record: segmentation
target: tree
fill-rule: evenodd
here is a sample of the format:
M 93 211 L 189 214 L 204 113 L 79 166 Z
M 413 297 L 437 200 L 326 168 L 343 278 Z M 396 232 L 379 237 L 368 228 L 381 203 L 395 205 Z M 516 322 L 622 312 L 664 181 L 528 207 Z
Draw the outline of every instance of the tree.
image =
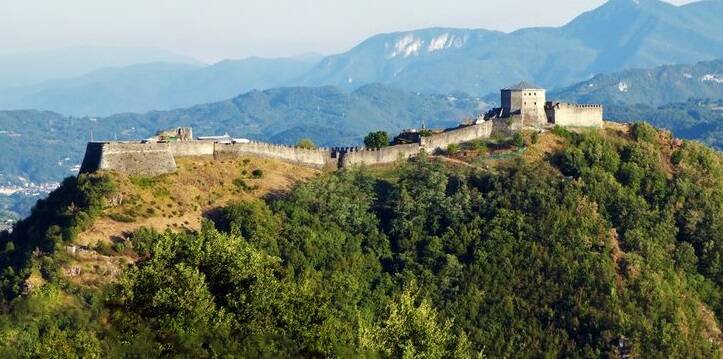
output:
M 377 131 L 375 132 L 370 132 L 364 139 L 364 143 L 366 147 L 371 148 L 380 148 L 388 146 L 390 141 L 387 132 L 383 131 Z
M 309 149 L 309 150 L 317 148 L 316 147 L 316 146 L 312 140 L 308 138 L 302 138 L 297 142 L 296 146 L 303 149 Z

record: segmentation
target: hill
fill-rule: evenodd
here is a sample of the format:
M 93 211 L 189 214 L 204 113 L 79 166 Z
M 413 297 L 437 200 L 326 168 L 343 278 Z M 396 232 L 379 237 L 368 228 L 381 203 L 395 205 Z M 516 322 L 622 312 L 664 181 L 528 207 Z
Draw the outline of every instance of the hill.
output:
M 221 161 L 189 159 L 177 174 L 151 178 L 104 173 L 68 179 L 9 234 L 0 234 L 3 297 L 0 318 L 0 355 L 73 356 L 157 356 L 327 357 L 331 356 L 442 357 L 612 357 L 626 354 L 636 357 L 719 357 L 723 348 L 720 256 L 723 252 L 723 174 L 720 154 L 696 143 L 679 142 L 643 123 L 628 127 L 610 124 L 606 130 L 572 133 L 560 128 L 541 134 L 525 134 L 523 149 L 515 149 L 506 138 L 470 143 L 446 157 L 428 157 L 381 168 L 318 173 L 275 162 L 249 158 Z M 212 220 L 200 224 L 201 214 Z
M 677 136 L 699 140 L 719 150 L 723 150 L 723 99 L 713 100 L 706 100 L 692 99 L 686 102 L 675 103 L 654 107 L 643 105 L 619 106 L 614 105 L 606 108 L 606 117 L 617 121 L 628 122 L 633 122 L 645 119 L 659 127 L 669 129 Z
M 295 83 L 314 86 L 331 85 L 352 89 L 370 82 L 379 82 L 401 88 L 429 93 L 440 93 L 460 91 L 481 97 L 519 80 L 531 80 L 547 88 L 566 86 L 589 78 L 596 74 L 667 64 L 686 63 L 723 58 L 723 19 L 716 15 L 723 12 L 723 1 L 716 0 L 695 2 L 682 6 L 676 6 L 657 0 L 611 0 L 600 7 L 579 16 L 564 26 L 557 28 L 528 28 L 509 33 L 484 30 L 434 28 L 378 35 L 366 40 L 348 52 L 327 57 L 318 66 Z
M 124 112 L 143 112 L 153 110 L 164 110 L 223 100 L 254 89 L 265 89 L 277 86 L 308 71 L 319 61 L 315 55 L 295 58 L 250 58 L 239 60 L 227 60 L 208 66 L 182 63 L 162 62 L 135 64 L 131 66 L 104 68 L 76 77 L 49 81 L 31 85 L 0 90 L 0 109 L 42 109 L 75 116 L 104 116 Z
M 692 98 L 717 100 L 723 98 L 723 59 L 707 62 L 702 62 L 692 65 L 673 65 L 663 66 L 647 69 L 633 69 L 621 72 L 597 75 L 591 79 L 562 89 L 551 91 L 550 97 L 576 103 L 601 103 L 607 106 L 620 105 L 636 105 L 641 104 L 655 107 L 672 103 L 685 102 Z

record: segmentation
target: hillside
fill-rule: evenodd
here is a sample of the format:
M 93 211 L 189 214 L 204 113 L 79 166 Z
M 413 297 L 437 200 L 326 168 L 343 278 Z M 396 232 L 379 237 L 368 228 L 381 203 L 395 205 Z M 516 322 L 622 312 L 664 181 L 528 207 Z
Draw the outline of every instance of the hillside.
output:
M 597 75 L 591 79 L 562 89 L 550 92 L 550 97 L 576 103 L 601 103 L 607 106 L 622 105 L 636 105 L 641 104 L 655 107 L 672 103 L 686 102 L 689 98 L 708 99 L 716 100 L 723 98 L 723 59 L 707 62 L 700 62 L 693 65 L 673 65 L 663 66 L 647 69 L 633 69 L 621 72 Z
M 719 150 L 723 150 L 723 99 L 713 100 L 704 100 L 692 99 L 686 102 L 675 103 L 654 107 L 643 105 L 619 106 L 614 105 L 605 108 L 607 118 L 625 122 L 634 122 L 644 120 L 649 121 L 657 127 L 669 129 L 677 136 L 684 138 L 695 139 L 705 143 Z
M 446 153 L 379 168 L 363 168 L 323 174 L 272 161 L 249 158 L 223 162 L 200 159 L 186 160 L 177 174 L 151 178 L 104 173 L 69 179 L 10 234 L 0 234 L 3 299 L 0 304 L 0 355 L 105 357 L 214 356 L 267 357 L 615 357 L 625 353 L 635 357 L 719 357 L 723 350 L 721 260 L 723 253 L 723 171 L 721 154 L 695 143 L 677 141 L 645 124 L 626 126 L 609 124 L 605 130 L 575 134 L 559 128 L 542 134 L 526 133 L 520 140 L 496 139 L 465 144 Z
M 659 0 L 612 0 L 596 9 L 582 14 L 564 26 L 557 28 L 528 28 L 509 33 L 484 30 L 434 28 L 378 35 L 364 41 L 348 52 L 327 57 L 313 70 L 296 82 L 307 86 L 330 85 L 353 89 L 368 83 L 378 82 L 401 88 L 429 93 L 442 93 L 460 91 L 479 96 L 483 96 L 498 89 L 521 80 L 529 80 L 548 88 L 566 86 L 589 78 L 596 74 L 668 64 L 686 63 L 723 58 L 723 18 L 716 14 L 723 14 L 723 0 L 699 1 L 678 7 Z

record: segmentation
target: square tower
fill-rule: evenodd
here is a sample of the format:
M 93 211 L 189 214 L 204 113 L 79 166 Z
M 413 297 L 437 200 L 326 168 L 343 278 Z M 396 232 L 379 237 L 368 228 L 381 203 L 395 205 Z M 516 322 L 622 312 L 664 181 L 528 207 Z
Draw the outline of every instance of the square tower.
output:
M 548 122 L 545 110 L 546 96 L 545 89 L 530 84 L 525 81 L 501 90 L 501 106 L 505 117 L 520 116 L 524 126 L 544 126 Z

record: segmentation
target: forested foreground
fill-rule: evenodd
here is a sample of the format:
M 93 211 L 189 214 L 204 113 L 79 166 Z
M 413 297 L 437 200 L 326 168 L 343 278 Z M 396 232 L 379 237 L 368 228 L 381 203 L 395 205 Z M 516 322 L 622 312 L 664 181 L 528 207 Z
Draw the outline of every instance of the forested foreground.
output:
M 646 125 L 635 125 L 629 135 L 596 132 L 580 135 L 557 129 L 566 144 L 552 156 L 539 161 L 520 160 L 492 171 L 450 168 L 425 156 L 383 174 L 360 168 L 326 175 L 302 184 L 286 195 L 225 207 L 198 232 L 176 234 L 141 230 L 133 235 L 130 249 L 139 259 L 114 282 L 99 290 L 75 286 L 56 273 L 62 259 L 60 248 L 102 208 L 102 197 L 114 189 L 105 181 L 84 176 L 67 182 L 45 203 L 11 235 L 1 237 L 5 312 L 0 318 L 0 357 L 286 357 L 395 357 L 414 358 L 501 357 L 617 357 L 625 352 L 636 357 L 721 357 L 723 338 L 719 329 L 723 316 L 723 178 L 720 154 L 695 143 L 676 144 Z M 44 284 L 23 295 L 22 280 L 39 267 Z M 73 196 L 83 198 L 81 209 L 68 210 Z

